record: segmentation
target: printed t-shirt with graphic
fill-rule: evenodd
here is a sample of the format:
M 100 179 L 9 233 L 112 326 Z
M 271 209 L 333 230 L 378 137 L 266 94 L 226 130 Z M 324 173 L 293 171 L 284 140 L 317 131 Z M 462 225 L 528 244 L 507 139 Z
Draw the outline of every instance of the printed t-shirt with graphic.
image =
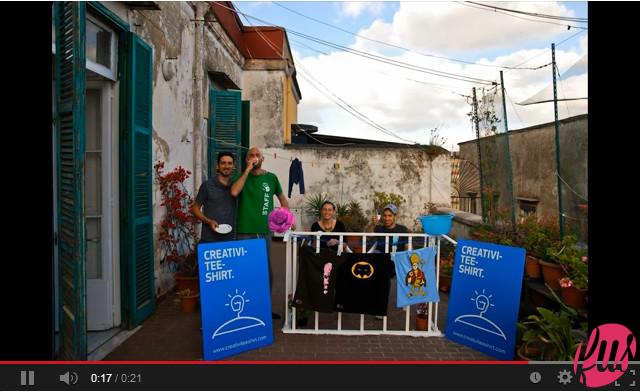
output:
M 259 175 L 255 175 L 249 174 L 243 188 L 238 197 L 239 203 L 238 214 L 238 224 L 237 233 L 248 233 L 269 234 L 268 221 L 268 215 L 274 208 L 273 196 L 282 194 L 282 189 L 279 181 L 276 175 L 270 172 L 266 172 Z
M 337 271 L 342 264 L 347 261 L 346 253 L 338 257 L 335 252 L 327 249 L 322 249 L 317 255 L 313 249 L 305 246 L 299 250 L 299 256 L 298 278 L 293 305 L 302 309 L 308 309 L 321 312 L 333 312 L 335 305 L 335 292 Z
M 439 293 L 436 285 L 435 264 L 436 247 L 428 247 L 419 249 L 402 252 L 398 252 L 391 257 L 395 265 L 395 269 L 397 277 L 397 307 L 401 308 L 410 305 L 428 302 L 439 302 Z
M 367 254 L 349 253 L 347 261 L 338 268 L 336 287 L 336 310 L 349 313 L 358 313 L 374 315 L 387 315 L 387 309 L 390 287 L 390 280 L 394 267 L 388 254 Z

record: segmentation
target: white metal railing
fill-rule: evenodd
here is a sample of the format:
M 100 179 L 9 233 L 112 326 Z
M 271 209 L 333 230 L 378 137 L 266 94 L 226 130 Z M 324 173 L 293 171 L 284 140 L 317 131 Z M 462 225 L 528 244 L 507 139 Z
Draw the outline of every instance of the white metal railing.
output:
M 286 244 L 285 309 L 285 321 L 282 331 L 286 333 L 316 334 L 357 335 L 395 335 L 428 337 L 433 336 L 444 336 L 438 328 L 438 302 L 428 302 L 428 331 L 421 331 L 410 328 L 410 306 L 404 307 L 405 316 L 404 329 L 400 330 L 388 330 L 387 316 L 382 317 L 382 329 L 364 329 L 364 314 L 360 314 L 360 324 L 359 329 L 344 329 L 342 321 L 342 312 L 337 312 L 337 329 L 319 329 L 319 312 L 315 311 L 314 327 L 301 329 L 296 327 L 296 307 L 288 307 L 293 301 L 297 279 L 298 241 L 301 239 L 315 241 L 316 253 L 320 252 L 321 236 L 339 236 L 338 253 L 352 251 L 344 240 L 348 236 L 362 237 L 363 251 L 367 251 L 367 237 L 373 237 L 378 238 L 385 237 L 385 253 L 395 254 L 397 246 L 391 246 L 391 253 L 389 236 L 395 239 L 407 238 L 407 250 L 413 250 L 413 238 L 419 237 L 423 239 L 423 247 L 436 246 L 437 250 L 436 259 L 436 288 L 439 289 L 440 241 L 443 239 L 457 245 L 456 241 L 446 235 L 438 236 L 430 236 L 425 234 L 377 233 L 315 232 L 300 232 L 290 231 L 285 233 L 283 240 Z M 322 317 L 335 317 L 332 313 Z M 374 250 L 372 245 L 369 251 Z

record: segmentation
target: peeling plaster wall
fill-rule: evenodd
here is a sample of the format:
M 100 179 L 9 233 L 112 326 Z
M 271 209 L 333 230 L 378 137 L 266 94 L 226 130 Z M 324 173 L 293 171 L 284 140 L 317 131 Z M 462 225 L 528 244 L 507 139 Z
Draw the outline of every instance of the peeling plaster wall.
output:
M 205 29 L 205 44 L 207 48 L 205 55 L 205 73 L 210 72 L 223 72 L 238 86 L 242 86 L 242 66 L 244 59 L 240 53 L 231 42 L 231 41 L 226 35 L 222 35 L 222 28 L 217 26 L 217 24 L 210 24 L 213 30 L 209 28 Z M 208 107 L 206 111 L 208 114 Z
M 538 217 L 558 219 L 558 199 L 556 171 L 555 123 L 548 123 L 524 129 L 509 132 L 509 146 L 512 159 L 512 167 L 514 198 L 523 197 L 538 199 L 537 212 Z M 563 175 L 570 183 L 572 188 L 580 195 L 588 198 L 587 152 L 588 148 L 588 115 L 580 115 L 560 121 L 561 165 Z M 469 160 L 477 166 L 478 160 L 476 141 L 469 141 L 460 144 L 460 158 Z M 574 201 L 571 194 L 565 190 L 563 193 L 564 207 L 569 208 L 567 201 Z M 500 196 L 500 204 L 509 201 Z M 516 211 L 520 210 L 516 198 Z M 578 214 L 574 210 L 567 214 Z
M 305 195 L 300 195 L 299 185 L 293 185 L 292 196 L 289 200 L 290 206 L 303 219 L 298 229 L 309 229 L 314 220 L 302 211 L 306 197 L 322 192 L 329 193 L 331 200 L 337 203 L 346 203 L 353 200 L 360 202 L 365 214 L 369 214 L 374 207 L 370 198 L 374 191 L 401 194 L 406 200 L 399 210 L 398 222 L 412 229 L 414 224 L 414 219 L 422 213 L 424 204 L 430 201 L 443 204 L 450 205 L 450 190 L 451 168 L 449 155 L 442 155 L 433 160 L 432 168 L 425 152 L 412 148 L 387 148 L 365 147 L 341 148 L 319 147 L 301 148 L 268 148 L 262 149 L 265 160 L 262 167 L 277 174 L 286 197 L 288 194 L 289 169 L 291 164 L 290 158 L 297 158 L 302 162 L 306 191 Z M 432 198 L 429 199 L 430 181 Z M 333 167 L 337 163 L 340 168 Z
M 192 67 L 194 56 L 195 27 L 192 21 L 194 13 L 186 4 L 177 2 L 160 2 L 161 11 L 133 11 L 132 30 L 153 48 L 153 103 L 152 122 L 153 126 L 152 159 L 154 164 L 159 161 L 165 162 L 165 173 L 180 165 L 193 173 L 193 86 Z M 171 275 L 168 271 L 163 271 L 160 262 L 159 244 L 158 239 L 160 223 L 165 213 L 165 208 L 161 206 L 161 192 L 154 180 L 153 188 L 154 219 L 154 246 L 156 281 L 156 291 L 159 296 L 169 290 L 173 283 Z M 166 80 L 162 69 L 166 61 L 165 67 L 173 68 L 175 74 L 170 80 Z M 186 182 L 187 189 L 191 189 L 193 185 L 191 177 Z
M 194 117 L 193 87 L 193 64 L 195 57 L 195 11 L 187 2 L 158 2 L 160 10 L 132 10 L 120 3 L 104 2 L 104 6 L 129 23 L 131 30 L 153 48 L 153 101 L 152 126 L 153 130 L 152 159 L 154 164 L 158 161 L 165 161 L 165 172 L 171 171 L 176 167 L 181 166 L 192 172 L 194 167 L 193 127 Z M 205 30 L 205 50 L 201 57 L 204 64 L 203 97 L 203 117 L 202 128 L 206 130 L 206 118 L 208 114 L 208 71 L 225 72 L 236 84 L 240 85 L 242 70 L 236 47 L 225 47 L 211 31 L 209 25 Z M 172 274 L 162 269 L 160 262 L 158 235 L 159 224 L 165 213 L 165 209 L 161 205 L 161 193 L 155 181 L 153 187 L 154 251 L 155 259 L 156 293 L 160 295 L 167 291 L 173 284 Z M 203 135 L 203 167 L 206 167 L 206 131 Z M 174 71 L 173 76 L 165 78 L 163 66 Z M 186 181 L 186 187 L 191 191 L 193 187 L 193 176 Z
M 245 70 L 242 77 L 242 100 L 251 100 L 250 129 L 251 127 L 250 146 L 255 146 L 260 148 L 279 147 L 284 145 L 284 137 L 283 133 L 285 120 L 284 99 L 285 74 L 283 70 L 263 71 Z

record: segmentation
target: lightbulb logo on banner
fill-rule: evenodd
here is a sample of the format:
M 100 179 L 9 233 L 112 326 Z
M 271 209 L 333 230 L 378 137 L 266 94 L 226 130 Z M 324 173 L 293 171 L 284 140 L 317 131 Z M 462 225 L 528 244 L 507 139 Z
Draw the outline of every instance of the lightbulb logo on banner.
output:
M 460 240 L 457 244 L 445 335 L 450 339 L 498 358 L 509 360 L 513 359 L 516 339 L 516 329 L 526 249 L 468 240 Z
M 198 254 L 202 308 L 202 334 L 205 360 L 213 360 L 222 358 L 272 344 L 273 340 L 269 280 L 265 239 L 248 240 L 199 244 Z

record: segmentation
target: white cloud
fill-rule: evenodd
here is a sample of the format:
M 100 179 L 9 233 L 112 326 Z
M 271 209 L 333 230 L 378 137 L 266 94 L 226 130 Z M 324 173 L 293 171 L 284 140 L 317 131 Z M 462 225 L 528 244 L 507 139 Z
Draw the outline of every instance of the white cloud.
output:
M 395 43 L 402 43 L 403 47 L 430 53 L 459 53 L 472 51 L 478 53 L 482 51 L 516 46 L 524 38 L 545 40 L 567 31 L 566 25 L 559 25 L 537 22 L 531 22 L 486 10 L 469 7 L 459 3 L 449 2 L 402 2 L 391 23 L 378 22 L 359 33 L 373 39 Z M 573 11 L 556 2 L 504 2 L 499 5 L 505 8 L 564 16 L 573 16 Z M 356 48 L 369 50 L 374 44 L 379 50 L 380 46 L 366 40 L 359 39 Z
M 471 84 L 387 65 L 342 52 L 303 57 L 294 52 L 303 98 L 298 109 L 298 122 L 318 125 L 320 133 L 368 139 L 399 141 L 365 124 L 336 106 L 331 100 L 320 93 L 302 76 L 309 74 L 327 86 L 331 91 L 377 123 L 407 139 L 424 143 L 428 141 L 430 129 L 438 127 L 441 135 L 447 138 L 446 148 L 463 141 L 472 140 L 475 136 L 468 115 L 472 107 L 462 95 L 471 95 Z M 552 82 L 551 66 L 536 70 L 509 70 L 504 72 L 505 85 L 508 93 L 507 108 L 510 130 L 553 121 L 554 115 L 552 103 L 520 106 L 514 104 L 529 98 Z M 499 81 L 499 68 L 462 64 L 408 52 L 399 52 L 393 59 L 408 63 L 452 73 Z M 551 62 L 550 45 L 534 49 L 515 49 L 509 53 L 493 58 L 486 56 L 477 62 L 486 65 L 516 65 L 530 59 L 524 66 L 538 66 Z M 583 36 L 556 47 L 556 60 L 560 70 L 567 71 L 586 51 L 587 38 Z M 559 87 L 560 95 L 586 91 L 587 75 L 583 74 L 562 82 Z M 560 102 L 559 111 L 562 118 L 587 112 L 587 100 Z M 392 37 L 389 32 L 398 32 L 396 17 L 391 25 L 375 21 L 368 31 L 388 31 L 384 39 L 387 43 Z M 487 27 L 482 35 L 487 42 L 491 36 L 504 35 L 504 25 Z M 523 47 L 527 40 L 522 37 L 509 37 L 515 47 Z M 435 16 L 431 24 L 446 26 L 447 22 Z M 543 12 L 544 7 L 527 3 L 527 10 L 537 7 L 537 12 Z M 421 12 L 435 12 L 419 4 Z M 454 5 L 462 10 L 457 12 L 469 12 L 465 6 Z M 441 15 L 446 7 L 437 6 Z M 554 13 L 553 9 L 544 9 L 544 13 Z M 520 21 L 527 28 L 531 27 L 528 22 Z M 421 19 L 422 15 L 414 15 L 415 20 Z M 397 34 L 396 38 L 401 42 L 401 35 Z M 503 5 L 510 9 L 514 5 Z M 364 44 L 358 40 L 356 46 Z
M 378 15 L 383 9 L 385 5 L 384 2 L 340 2 L 341 13 L 346 16 L 354 18 L 358 17 L 366 11 L 374 15 Z

